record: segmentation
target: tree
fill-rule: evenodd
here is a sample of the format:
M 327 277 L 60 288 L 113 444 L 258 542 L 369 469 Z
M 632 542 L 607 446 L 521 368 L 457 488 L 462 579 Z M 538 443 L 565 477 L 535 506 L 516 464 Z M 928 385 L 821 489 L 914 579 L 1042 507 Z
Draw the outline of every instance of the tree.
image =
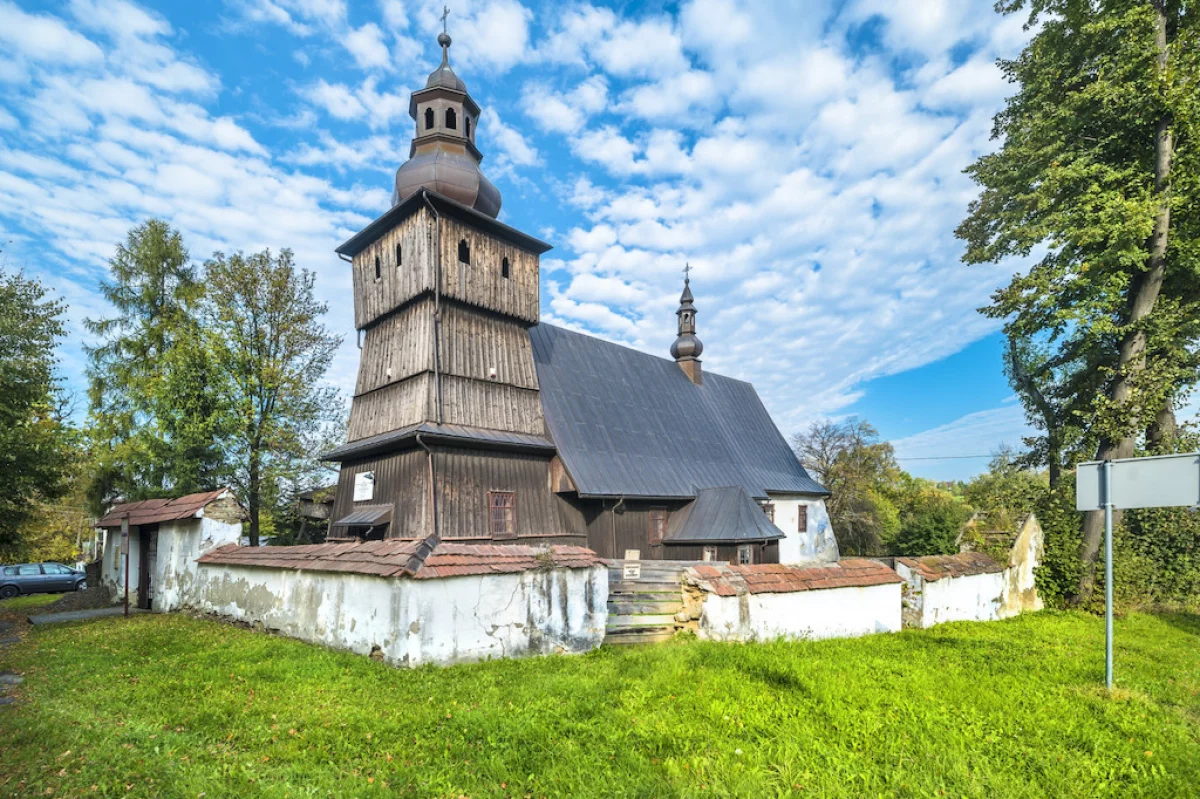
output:
M 897 511 L 887 493 L 899 474 L 891 445 L 880 441 L 874 428 L 864 421 L 852 419 L 842 422 L 823 421 L 813 423 L 806 432 L 793 436 L 793 448 L 802 462 L 815 478 L 831 492 L 826 504 L 841 551 L 850 554 L 873 554 L 882 550 L 883 542 L 897 532 L 899 521 Z
M 971 515 L 971 508 L 957 497 L 927 480 L 905 476 L 897 490 L 896 501 L 900 509 L 899 528 L 895 536 L 888 542 L 889 554 L 901 556 L 918 556 L 954 553 L 958 551 L 957 539 L 964 524 Z
M 1075 375 L 1079 393 L 1067 405 L 1100 459 L 1132 456 L 1139 436 L 1155 423 L 1197 378 L 1191 360 L 1163 357 L 1182 346 L 1194 348 L 1198 312 L 1192 294 L 1197 268 L 1195 208 L 1200 207 L 1200 159 L 1195 146 L 1200 106 L 1200 26 L 1196 4 L 1178 0 L 1114 0 L 1098 3 L 1075 0 L 1002 0 L 996 7 L 1006 14 L 1029 8 L 1031 25 L 1040 20 L 1041 28 L 1018 58 L 1000 65 L 1018 90 L 995 120 L 993 136 L 1004 141 L 999 151 L 982 157 L 967 170 L 984 189 L 957 232 L 967 243 L 966 262 L 983 263 L 1039 252 L 1040 260 L 996 294 L 984 313 L 1005 320 L 1009 340 L 1044 342 L 1048 357 Z M 1079 555 L 1084 565 L 1077 590 L 1085 599 L 1092 591 L 1103 519 L 1094 512 L 1086 517 Z M 1172 213 L 1186 209 L 1182 223 Z
M 0 490 L 0 552 L 12 552 L 17 548 L 40 503 L 54 501 L 66 492 L 65 472 L 69 463 L 72 432 L 62 420 L 60 391 L 55 376 L 54 348 L 64 333 L 62 318 L 66 306 L 49 294 L 38 281 L 0 270 L 0 474 L 5 478 Z
M 198 326 L 196 309 L 204 291 L 180 235 L 161 220 L 152 219 L 131 230 L 109 263 L 111 279 L 101 282 L 100 291 L 116 312 L 110 317 L 85 322 L 102 343 L 89 349 L 90 434 L 97 461 L 88 497 L 97 512 L 118 496 L 133 499 L 215 489 L 223 482 L 226 470 L 217 446 L 223 420 L 220 387 L 214 384 L 212 364 Z
M 292 252 L 284 248 L 276 257 L 267 250 L 252 255 L 216 253 L 204 268 L 208 290 L 204 306 L 205 329 L 231 406 L 233 425 L 226 443 L 240 494 L 248 508 L 250 545 L 258 545 L 265 510 L 278 507 L 281 494 L 315 463 L 312 456 L 327 426 L 341 419 L 336 390 L 320 383 L 342 339 L 329 333 L 320 320 L 328 307 L 313 296 L 314 273 L 294 267 Z

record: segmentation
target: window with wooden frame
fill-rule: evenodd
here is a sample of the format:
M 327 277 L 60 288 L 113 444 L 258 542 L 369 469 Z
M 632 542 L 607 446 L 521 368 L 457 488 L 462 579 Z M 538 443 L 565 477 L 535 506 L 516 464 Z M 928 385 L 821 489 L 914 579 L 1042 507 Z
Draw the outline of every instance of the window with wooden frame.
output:
M 775 522 L 775 508 L 774 504 L 768 502 L 761 505 L 762 512 L 773 525 Z
M 666 533 L 669 513 L 667 508 L 663 507 L 652 507 L 649 511 L 649 540 L 651 545 L 661 545 L 663 539 Z
M 808 509 L 807 505 L 802 504 L 798 506 L 797 512 L 798 520 L 797 528 L 798 532 L 804 533 L 807 532 L 808 522 Z
M 515 491 L 488 491 L 489 530 L 493 538 L 516 538 L 516 514 Z
M 706 562 L 716 561 L 717 556 L 717 548 L 712 546 L 705 546 L 702 550 L 702 560 Z
M 748 565 L 753 564 L 754 560 L 753 555 L 753 545 L 745 544 L 743 545 L 739 545 L 737 551 L 737 565 Z

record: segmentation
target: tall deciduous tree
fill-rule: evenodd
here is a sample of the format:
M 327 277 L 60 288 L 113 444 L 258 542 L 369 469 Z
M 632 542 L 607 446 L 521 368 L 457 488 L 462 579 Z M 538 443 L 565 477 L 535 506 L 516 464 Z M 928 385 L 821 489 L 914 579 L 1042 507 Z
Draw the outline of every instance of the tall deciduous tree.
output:
M 133 229 L 109 263 L 111 277 L 100 285 L 101 293 L 114 309 L 113 315 L 85 323 L 101 342 L 89 350 L 90 435 L 97 463 L 88 496 L 98 510 L 118 495 L 130 499 L 217 488 L 226 476 L 217 442 L 223 420 L 220 389 L 213 384 L 211 359 L 200 333 L 195 312 L 203 291 L 180 234 L 161 221 L 152 219 Z
M 4 476 L 0 490 L 0 553 L 19 549 L 22 530 L 26 528 L 40 503 L 57 499 L 67 490 L 66 473 L 70 455 L 71 433 L 61 419 L 59 390 L 56 382 L 54 348 L 64 332 L 62 318 L 65 308 L 61 302 L 51 297 L 40 283 L 19 273 L 11 274 L 0 270 L 0 475 Z
M 899 526 L 898 512 L 888 495 L 899 473 L 891 445 L 879 441 L 877 431 L 865 421 L 851 419 L 841 422 L 814 422 L 806 432 L 793 435 L 792 445 L 798 456 L 815 478 L 831 492 L 826 502 L 832 525 L 842 551 L 848 554 L 874 554 L 883 550 L 883 542 L 895 534 Z
M 957 232 L 968 244 L 965 261 L 976 264 L 1039 252 L 1040 260 L 996 294 L 984 313 L 1006 320 L 1010 338 L 1044 342 L 1047 358 L 1083 377 L 1100 376 L 1098 387 L 1083 379 L 1071 410 L 1101 459 L 1132 456 L 1138 439 L 1196 378 L 1177 358 L 1162 357 L 1183 342 L 1194 343 L 1197 310 L 1188 288 L 1197 279 L 1196 222 L 1179 222 L 1178 210 L 1200 208 L 1200 156 L 1196 151 L 1200 109 L 1200 29 L 1196 4 L 1183 0 L 1002 0 L 996 7 L 1006 14 L 1027 9 L 1040 30 L 1017 59 L 1000 64 L 1018 90 L 995 120 L 994 137 L 1004 140 L 1000 151 L 980 158 L 968 171 L 984 189 Z M 1102 520 L 1098 514 L 1087 515 L 1080 552 L 1084 566 L 1078 589 L 1084 599 L 1093 591 Z M 1181 288 L 1176 295 L 1163 295 L 1173 285 Z
M 233 426 L 227 450 L 235 466 L 236 482 L 248 510 L 250 545 L 258 545 L 264 508 L 276 503 L 278 491 L 312 463 L 312 455 L 326 425 L 341 418 L 336 390 L 321 383 L 341 339 L 329 333 L 320 320 L 328 307 L 314 298 L 314 273 L 296 268 L 291 251 L 284 248 L 276 257 L 269 251 L 248 255 L 218 253 L 205 265 L 205 326 L 232 406 Z

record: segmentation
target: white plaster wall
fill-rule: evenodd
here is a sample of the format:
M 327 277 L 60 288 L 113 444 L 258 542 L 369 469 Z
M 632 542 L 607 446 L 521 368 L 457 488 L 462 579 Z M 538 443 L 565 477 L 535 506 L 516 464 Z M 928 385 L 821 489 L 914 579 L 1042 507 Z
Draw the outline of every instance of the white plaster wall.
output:
M 1000 613 L 1001 618 L 1010 617 L 1026 611 L 1036 611 L 1044 609 L 1044 604 L 1036 589 L 1035 570 L 1040 563 L 1044 552 L 1044 534 L 1036 518 L 1030 515 L 1027 519 L 1010 553 L 1009 566 L 1005 573 L 1005 588 Z
M 227 523 L 208 518 L 193 518 L 164 523 L 159 526 L 154 574 L 151 579 L 152 609 L 163 612 L 180 608 L 182 594 L 194 580 L 197 568 L 196 559 L 211 549 L 238 542 L 241 532 L 241 522 Z M 101 574 L 101 583 L 109 589 L 112 601 L 119 604 L 124 599 L 124 557 L 119 557 L 117 565 L 113 565 L 114 553 L 120 549 L 121 538 L 120 529 L 109 532 Z M 129 594 L 131 603 L 136 603 L 140 574 L 140 529 L 132 526 L 129 536 Z
M 109 592 L 112 603 L 123 602 L 124 593 L 125 557 L 118 555 L 121 545 L 122 536 L 119 529 L 109 531 L 105 545 L 103 563 L 101 570 L 101 583 Z M 131 603 L 136 602 L 140 571 L 139 542 L 137 528 L 131 528 L 129 536 L 130 551 L 129 556 L 129 594 Z M 114 566 L 114 556 L 117 561 Z
M 852 637 L 881 632 L 898 632 L 901 628 L 901 608 L 900 583 L 882 585 L 770 594 L 747 594 L 731 597 L 706 594 L 699 624 L 699 635 L 703 638 L 740 641 L 767 640 L 778 638 L 813 639 Z
M 779 542 L 780 562 L 786 564 L 810 564 L 838 562 L 839 556 L 838 546 L 824 500 L 809 496 L 790 494 L 769 494 L 769 499 L 775 507 L 775 524 L 787 537 Z M 802 535 L 798 528 L 798 508 L 806 505 L 808 509 L 806 530 Z
M 396 665 L 442 664 L 521 655 L 587 651 L 601 645 L 607 620 L 607 568 L 536 570 L 522 573 L 415 580 L 351 574 L 200 564 L 193 585 L 184 593 L 183 606 L 263 626 L 303 640 L 365 654 L 379 647 L 385 660 Z
M 994 573 L 952 578 L 948 577 L 933 581 L 923 581 L 923 594 L 920 611 L 917 615 L 917 625 L 924 628 L 951 621 L 990 621 L 999 619 L 1002 599 L 1005 588 L 1005 573 Z

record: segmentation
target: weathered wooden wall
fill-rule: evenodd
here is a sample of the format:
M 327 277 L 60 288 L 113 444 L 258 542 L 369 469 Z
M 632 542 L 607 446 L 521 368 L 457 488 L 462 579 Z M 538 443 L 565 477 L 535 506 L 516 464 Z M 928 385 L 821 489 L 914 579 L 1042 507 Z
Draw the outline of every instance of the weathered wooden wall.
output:
M 387 533 L 388 537 L 419 538 L 427 535 L 429 528 L 428 503 L 428 467 L 424 450 L 412 450 L 351 463 L 342 464 L 332 516 L 335 522 L 352 512 L 356 506 L 386 504 L 393 504 L 393 518 Z M 359 503 L 353 502 L 354 476 L 365 471 L 373 471 L 375 478 L 374 497 L 370 500 Z M 344 535 L 346 530 L 330 530 L 333 535 Z
M 433 287 L 433 267 L 429 210 L 421 208 L 378 239 L 353 258 L 353 284 L 356 328 L 361 329 L 424 291 L 431 291 Z M 402 264 L 396 264 L 396 244 L 401 244 Z M 375 262 L 378 257 L 380 265 L 380 280 L 375 280 Z
M 640 560 L 661 560 L 698 561 L 703 559 L 704 545 L 650 544 L 650 508 L 665 507 L 672 513 L 684 506 L 684 502 L 625 500 L 623 513 L 614 513 L 615 500 L 576 499 L 572 500 L 586 519 L 589 547 L 605 558 L 623 558 L 627 549 L 640 550 Z M 772 542 L 767 544 L 755 544 L 755 563 L 779 563 L 778 543 Z M 719 545 L 717 549 L 716 561 L 735 562 L 737 554 L 737 545 Z
M 347 440 L 352 441 L 419 423 L 432 418 L 432 373 L 422 373 L 398 383 L 394 383 L 353 398 L 347 432 Z

